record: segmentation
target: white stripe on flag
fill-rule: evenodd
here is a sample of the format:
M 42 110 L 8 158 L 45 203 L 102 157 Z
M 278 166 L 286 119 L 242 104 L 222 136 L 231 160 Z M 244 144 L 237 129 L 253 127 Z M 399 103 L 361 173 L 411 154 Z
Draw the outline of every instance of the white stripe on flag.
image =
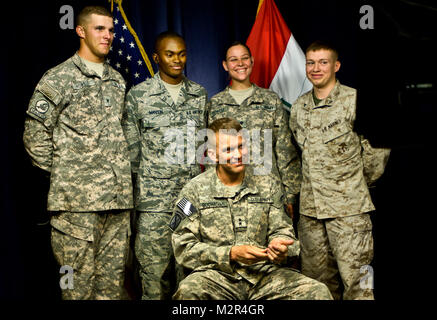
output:
M 297 43 L 292 34 L 289 40 L 283 57 L 276 73 L 270 85 L 270 89 L 277 93 L 281 98 L 290 104 L 294 103 L 297 98 L 308 91 L 312 89 L 312 85 L 306 76 L 305 67 L 305 55 Z

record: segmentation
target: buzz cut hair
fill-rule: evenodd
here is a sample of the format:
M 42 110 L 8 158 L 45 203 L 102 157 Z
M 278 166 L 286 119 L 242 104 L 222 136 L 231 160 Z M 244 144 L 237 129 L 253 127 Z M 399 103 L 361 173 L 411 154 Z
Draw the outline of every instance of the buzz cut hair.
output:
M 100 6 L 85 6 L 80 12 L 77 16 L 76 19 L 76 26 L 85 26 L 88 21 L 91 15 L 93 14 L 105 16 L 112 18 L 114 18 L 113 17 L 110 11 L 104 7 Z
M 162 32 L 156 37 L 154 45 L 154 53 L 158 53 L 158 49 L 161 42 L 163 40 L 167 38 L 175 38 L 180 39 L 185 45 L 185 41 L 184 39 L 181 35 L 176 32 L 168 30 L 163 32 Z
M 229 134 L 233 134 L 237 135 L 242 129 L 240 122 L 232 118 L 228 118 L 220 118 L 215 120 L 208 126 L 207 135 L 208 138 L 207 143 L 209 149 L 215 150 L 216 144 L 216 135 L 220 133 L 221 130 L 225 131 Z
M 306 52 L 307 53 L 311 51 L 326 50 L 331 51 L 333 55 L 334 61 L 338 60 L 339 55 L 337 49 L 330 43 L 324 41 L 318 40 L 317 40 L 313 42 L 307 47 Z

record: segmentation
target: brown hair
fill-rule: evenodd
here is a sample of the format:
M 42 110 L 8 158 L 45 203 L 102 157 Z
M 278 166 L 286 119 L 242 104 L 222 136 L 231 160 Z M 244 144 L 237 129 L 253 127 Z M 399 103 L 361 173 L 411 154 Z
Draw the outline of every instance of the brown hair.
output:
M 91 15 L 92 14 L 100 15 L 109 17 L 113 18 L 111 12 L 107 9 L 101 6 L 86 6 L 81 10 L 76 19 L 76 25 L 85 25 L 88 19 Z
M 333 54 L 334 61 L 338 60 L 338 52 L 337 50 L 333 45 L 326 42 L 320 40 L 316 40 L 307 47 L 306 52 L 307 53 L 310 51 L 327 50 L 332 52 Z

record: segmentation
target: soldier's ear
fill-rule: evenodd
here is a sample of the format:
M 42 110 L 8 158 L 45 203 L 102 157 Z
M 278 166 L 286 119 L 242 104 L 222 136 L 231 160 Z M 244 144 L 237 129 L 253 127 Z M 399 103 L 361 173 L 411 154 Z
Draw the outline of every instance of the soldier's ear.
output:
M 228 69 L 226 61 L 223 60 L 222 63 L 223 67 L 226 72 L 229 72 L 229 69 Z
M 77 35 L 82 39 L 85 38 L 85 30 L 83 26 L 79 25 L 77 25 L 76 27 L 76 31 Z
M 337 71 L 339 70 L 341 65 L 340 61 L 337 60 L 335 63 L 335 72 L 339 72 Z
M 212 148 L 208 148 L 207 153 L 208 157 L 214 162 L 217 163 L 218 161 L 216 153 L 214 149 Z
M 156 64 L 159 64 L 159 57 L 157 53 L 153 53 L 152 58 Z

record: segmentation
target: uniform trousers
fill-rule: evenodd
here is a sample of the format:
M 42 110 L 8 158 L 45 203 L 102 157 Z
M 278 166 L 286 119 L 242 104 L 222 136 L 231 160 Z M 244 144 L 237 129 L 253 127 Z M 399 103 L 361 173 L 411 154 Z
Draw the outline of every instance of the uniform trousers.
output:
M 60 283 L 62 291 L 62 298 L 66 300 L 83 300 L 87 299 L 100 300 L 118 300 L 128 298 L 124 287 L 125 269 L 129 251 L 130 225 L 130 211 L 111 210 L 99 212 L 62 212 L 52 217 L 51 243 L 55 258 L 61 267 L 61 276 Z M 73 278 L 68 278 L 71 270 Z
M 169 300 L 177 287 L 177 283 L 182 276 L 183 272 L 175 262 L 171 241 L 172 230 L 168 227 L 171 217 L 171 213 L 138 212 L 138 216 L 135 243 L 135 255 L 140 267 L 139 271 L 142 284 L 142 300 Z
M 173 299 L 178 300 L 274 300 L 332 300 L 332 297 L 326 285 L 303 275 L 290 268 L 282 267 L 284 268 L 278 268 L 266 274 L 258 283 L 254 285 L 244 279 L 239 279 L 226 273 L 211 269 L 203 271 L 195 271 L 182 280 L 176 293 L 174 294 Z
M 373 256 L 372 222 L 368 213 L 351 216 L 325 219 L 318 219 L 307 216 L 300 215 L 298 226 L 298 236 L 301 246 L 301 255 L 302 273 L 327 285 L 335 299 L 354 300 L 360 299 L 373 300 L 373 283 L 368 282 L 373 280 L 373 275 L 369 274 L 373 270 L 370 266 Z M 341 278 L 344 290 L 342 295 L 339 278 Z

